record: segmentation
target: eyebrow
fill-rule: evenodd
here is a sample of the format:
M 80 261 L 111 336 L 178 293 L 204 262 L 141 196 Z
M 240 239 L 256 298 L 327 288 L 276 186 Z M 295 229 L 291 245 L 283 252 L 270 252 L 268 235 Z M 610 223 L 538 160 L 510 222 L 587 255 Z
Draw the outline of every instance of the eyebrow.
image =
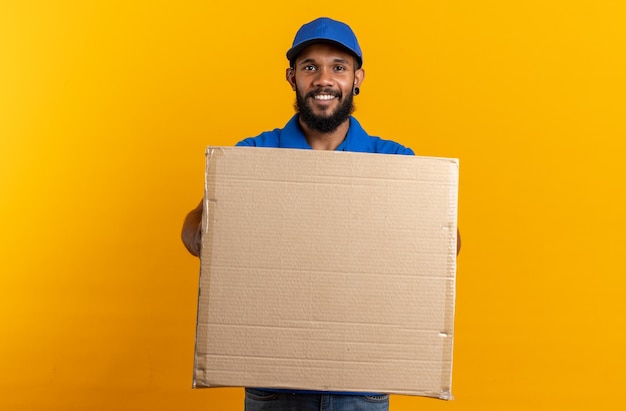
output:
M 350 61 L 346 59 L 338 57 L 337 57 L 333 59 L 333 63 L 337 63 L 350 64 Z M 299 63 L 299 65 L 306 64 L 310 64 L 312 63 L 317 64 L 316 60 L 312 58 L 308 58 L 303 60 Z

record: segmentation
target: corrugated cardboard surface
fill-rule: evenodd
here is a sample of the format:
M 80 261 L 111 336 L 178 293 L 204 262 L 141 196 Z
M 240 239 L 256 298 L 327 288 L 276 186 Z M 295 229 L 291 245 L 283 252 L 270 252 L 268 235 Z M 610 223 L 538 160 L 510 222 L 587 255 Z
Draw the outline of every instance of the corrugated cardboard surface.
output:
M 323 151 L 235 147 L 208 147 L 194 387 L 237 386 L 360 392 L 380 392 L 451 398 L 451 386 L 455 288 L 458 161 L 454 159 Z

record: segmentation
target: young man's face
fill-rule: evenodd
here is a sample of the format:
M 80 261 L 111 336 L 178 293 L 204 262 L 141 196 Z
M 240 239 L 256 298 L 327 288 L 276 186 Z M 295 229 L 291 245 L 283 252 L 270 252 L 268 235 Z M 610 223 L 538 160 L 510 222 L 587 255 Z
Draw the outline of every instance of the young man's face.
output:
M 353 55 L 341 48 L 328 44 L 315 44 L 304 49 L 296 59 L 293 70 L 288 70 L 287 75 L 288 80 L 296 92 L 296 107 L 300 115 L 300 119 L 308 126 L 313 129 L 324 132 L 332 132 L 349 117 L 353 110 L 353 93 L 354 87 L 359 87 L 364 77 L 364 71 L 355 67 L 356 62 Z

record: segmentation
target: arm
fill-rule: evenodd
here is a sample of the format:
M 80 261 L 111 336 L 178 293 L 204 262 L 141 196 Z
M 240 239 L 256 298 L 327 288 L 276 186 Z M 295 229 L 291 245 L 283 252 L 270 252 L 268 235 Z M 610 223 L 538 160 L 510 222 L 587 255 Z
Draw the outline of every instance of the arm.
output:
M 201 200 L 197 207 L 188 213 L 184 221 L 181 236 L 183 242 L 188 251 L 193 255 L 199 257 L 201 250 L 201 245 L 203 201 Z

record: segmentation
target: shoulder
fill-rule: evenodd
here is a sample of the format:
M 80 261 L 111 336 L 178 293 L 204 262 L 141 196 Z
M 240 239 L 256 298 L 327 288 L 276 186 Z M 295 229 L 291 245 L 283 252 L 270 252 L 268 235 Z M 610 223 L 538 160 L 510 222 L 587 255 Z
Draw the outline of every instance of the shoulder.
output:
M 280 142 L 281 129 L 277 128 L 271 131 L 266 131 L 255 137 L 250 137 L 243 140 L 237 143 L 236 146 L 243 146 L 266 147 L 278 147 Z
M 379 137 L 374 136 L 370 136 L 370 145 L 375 153 L 388 154 L 410 155 L 414 155 L 414 151 L 410 148 L 402 145 L 394 141 L 390 140 L 386 140 Z
M 389 154 L 414 155 L 413 150 L 394 141 L 383 139 L 379 137 L 369 135 L 363 128 L 356 118 L 350 116 L 350 127 L 347 139 L 347 151 L 359 151 L 372 153 Z
M 262 133 L 258 136 L 244 139 L 236 145 L 240 146 L 271 147 L 292 148 L 310 148 L 303 134 L 298 125 L 297 119 L 297 115 L 294 115 L 283 128 L 276 128 L 271 131 L 267 131 Z

